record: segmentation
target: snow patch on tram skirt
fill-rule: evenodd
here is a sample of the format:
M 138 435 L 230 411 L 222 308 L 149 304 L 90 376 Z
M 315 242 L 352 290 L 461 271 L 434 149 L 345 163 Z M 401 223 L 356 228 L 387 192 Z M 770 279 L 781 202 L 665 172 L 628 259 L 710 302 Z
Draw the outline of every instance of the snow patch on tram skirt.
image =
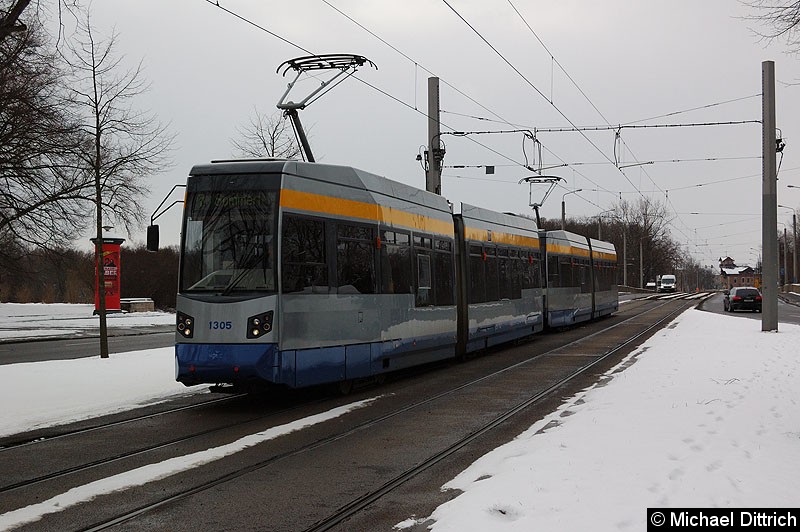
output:
M 165 478 L 206 464 L 236 453 L 253 446 L 314 425 L 337 418 L 357 409 L 362 408 L 379 399 L 380 396 L 352 403 L 282 425 L 270 428 L 252 435 L 245 436 L 229 444 L 151 464 L 77 487 L 42 502 L 5 513 L 0 515 L 0 530 L 6 530 L 39 520 L 45 515 L 58 512 L 103 495 L 142 485 Z

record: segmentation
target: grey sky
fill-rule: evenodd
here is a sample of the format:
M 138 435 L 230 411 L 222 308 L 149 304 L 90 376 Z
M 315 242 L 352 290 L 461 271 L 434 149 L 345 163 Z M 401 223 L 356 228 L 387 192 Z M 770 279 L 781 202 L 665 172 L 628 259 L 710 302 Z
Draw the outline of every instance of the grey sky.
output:
M 362 68 L 357 75 L 403 103 L 351 78 L 300 113 L 318 161 L 353 166 L 424 189 L 424 174 L 415 157 L 426 142 L 426 68 L 442 79 L 441 102 L 444 130 L 475 131 L 510 129 L 510 125 L 465 117 L 499 118 L 532 129 L 625 124 L 659 116 L 641 124 L 676 124 L 761 120 L 761 61 L 776 62 L 778 125 L 787 144 L 779 178 L 779 202 L 800 209 L 800 189 L 786 188 L 788 183 L 800 185 L 798 102 L 800 63 L 780 42 L 768 46 L 752 34 L 753 22 L 740 18 L 752 12 L 734 0 L 675 1 L 511 1 L 546 47 L 542 46 L 507 0 L 447 0 L 473 26 L 523 75 L 519 75 L 442 1 L 328 0 L 335 6 L 411 58 L 412 62 L 350 21 L 322 0 L 279 2 L 220 0 L 221 6 L 314 53 L 356 53 L 371 59 L 379 69 Z M 610 208 L 621 197 L 633 201 L 640 193 L 664 202 L 673 214 L 673 234 L 702 264 L 716 266 L 719 256 L 731 255 L 738 263 L 755 263 L 760 246 L 761 168 L 761 124 L 658 129 L 623 129 L 617 154 L 622 164 L 657 161 L 619 171 L 614 165 L 615 131 L 540 133 L 544 166 L 571 164 L 548 172 L 566 178 L 566 184 L 554 191 L 540 212 L 546 217 L 559 218 L 562 194 L 582 187 L 583 191 L 566 197 L 568 216 L 592 216 Z M 306 53 L 202 0 L 94 0 L 93 17 L 97 30 L 107 32 L 114 26 L 119 34 L 119 49 L 131 64 L 142 58 L 152 90 L 139 102 L 177 132 L 174 169 L 153 178 L 149 210 L 153 210 L 174 184 L 183 182 L 191 165 L 233 155 L 230 140 L 257 110 L 271 114 L 288 81 L 275 72 L 280 63 Z M 523 168 L 522 134 L 464 138 L 445 135 L 447 165 L 498 165 L 495 175 L 486 175 L 482 168 L 444 169 L 442 193 L 453 202 L 463 201 L 499 211 L 530 213 L 528 187 L 517 182 L 531 173 Z M 162 243 L 177 243 L 179 209 L 160 218 Z M 779 208 L 779 221 L 791 222 L 791 211 Z M 446 84 L 450 84 L 481 104 L 476 104 Z M 533 162 L 531 144 L 526 145 L 529 164 Z M 144 234 L 130 236 L 142 242 Z

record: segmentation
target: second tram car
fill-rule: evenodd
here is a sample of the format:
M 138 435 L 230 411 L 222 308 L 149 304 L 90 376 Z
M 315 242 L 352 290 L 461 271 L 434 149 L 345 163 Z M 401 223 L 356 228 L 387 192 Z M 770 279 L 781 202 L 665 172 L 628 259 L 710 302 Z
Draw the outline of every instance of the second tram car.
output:
M 446 198 L 352 168 L 287 160 L 219 161 L 194 167 L 188 179 L 184 211 L 177 310 L 176 379 L 185 384 L 229 384 L 243 389 L 263 385 L 281 385 L 294 388 L 360 379 L 406 367 L 461 355 L 538 332 L 547 326 L 557 327 L 615 312 L 618 302 L 614 273 L 616 255 L 612 244 L 560 231 L 540 232 L 532 219 L 465 205 L 455 215 Z

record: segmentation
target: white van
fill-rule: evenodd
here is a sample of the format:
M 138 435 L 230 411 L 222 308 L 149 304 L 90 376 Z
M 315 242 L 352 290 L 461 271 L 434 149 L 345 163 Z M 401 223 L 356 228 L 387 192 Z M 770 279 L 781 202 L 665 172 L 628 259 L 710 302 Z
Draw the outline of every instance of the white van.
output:
M 661 276 L 657 291 L 660 292 L 676 292 L 676 279 L 675 275 L 667 274 Z

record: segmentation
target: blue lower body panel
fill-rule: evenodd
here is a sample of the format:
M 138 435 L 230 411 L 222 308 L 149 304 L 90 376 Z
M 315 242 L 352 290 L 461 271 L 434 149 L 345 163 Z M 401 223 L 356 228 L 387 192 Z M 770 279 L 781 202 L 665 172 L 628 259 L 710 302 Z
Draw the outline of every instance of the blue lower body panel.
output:
M 275 344 L 257 344 L 253 345 L 235 344 L 176 344 L 176 380 L 187 385 L 206 383 L 214 384 L 223 383 L 280 382 L 280 355 Z
M 595 313 L 595 317 L 599 317 L 612 314 L 618 310 L 618 303 L 614 302 L 612 303 L 598 304 Z
M 579 322 L 591 320 L 592 316 L 591 308 L 570 308 L 572 309 L 558 310 L 550 310 L 548 317 L 548 323 L 550 327 L 567 327 Z
M 407 341 L 397 340 L 340 346 L 280 351 L 275 344 L 176 344 L 176 380 L 188 386 L 198 384 L 223 384 L 246 385 L 274 384 L 297 388 L 347 380 L 364 378 L 403 368 L 431 362 L 455 356 L 455 337 L 451 334 L 414 339 Z
M 517 319 L 488 326 L 470 330 L 467 345 L 467 352 L 481 350 L 493 346 L 516 340 L 540 332 L 543 328 L 543 318 L 541 314 L 536 314 L 534 317 Z

